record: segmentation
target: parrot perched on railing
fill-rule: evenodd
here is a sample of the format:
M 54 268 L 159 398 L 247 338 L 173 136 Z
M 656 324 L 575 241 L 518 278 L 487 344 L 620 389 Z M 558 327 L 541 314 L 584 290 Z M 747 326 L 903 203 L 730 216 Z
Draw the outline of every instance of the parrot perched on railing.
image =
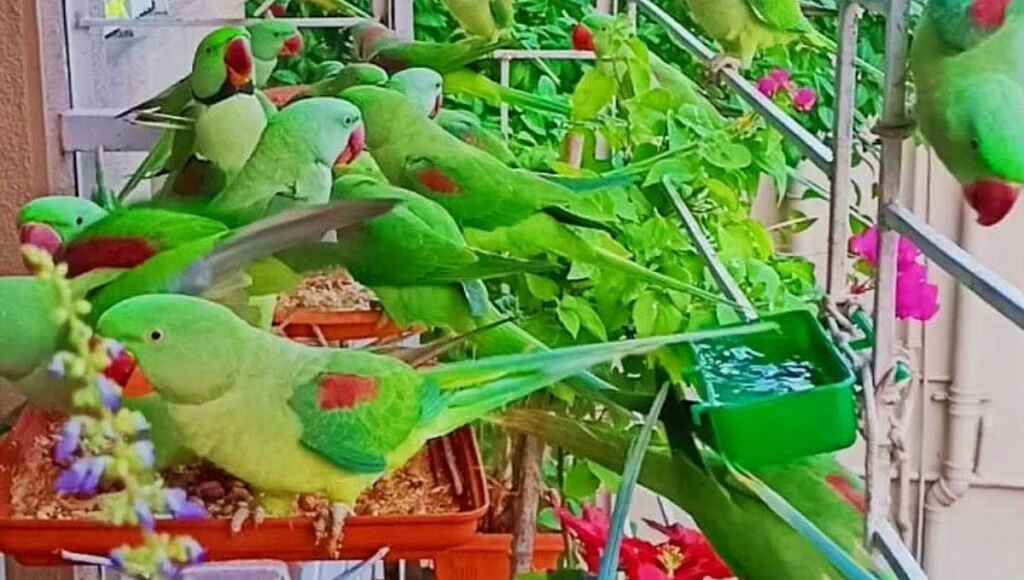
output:
M 1024 2 L 1017 0 L 932 0 L 925 8 L 910 53 L 910 68 L 914 75 L 916 100 L 915 113 L 921 132 L 946 166 L 963 186 L 966 202 L 978 212 L 977 222 L 987 227 L 999 223 L 1015 205 L 1024 176 L 1024 143 L 1016 123 L 1024 118 Z
M 346 518 L 361 493 L 377 479 L 404 465 L 431 438 L 441 436 L 589 367 L 674 344 L 699 340 L 721 334 L 752 332 L 747 328 L 614 342 L 454 363 L 419 371 L 394 358 L 351 350 L 308 347 L 250 327 L 221 305 L 186 296 L 164 295 L 133 298 L 108 311 L 98 322 L 97 333 L 122 345 L 134 358 L 156 392 L 164 399 L 186 445 L 201 456 L 252 485 L 260 493 L 261 507 L 274 514 L 290 514 L 294 500 L 301 494 L 324 493 L 331 503 L 329 549 L 336 554 Z
M 445 6 L 463 29 L 469 34 L 491 40 L 497 39 L 508 31 L 514 25 L 514 0 L 444 0 Z

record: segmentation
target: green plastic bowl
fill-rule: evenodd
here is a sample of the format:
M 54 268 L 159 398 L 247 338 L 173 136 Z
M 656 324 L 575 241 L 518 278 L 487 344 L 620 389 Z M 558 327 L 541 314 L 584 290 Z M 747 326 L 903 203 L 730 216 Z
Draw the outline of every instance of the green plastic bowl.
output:
M 747 347 L 760 354 L 759 363 L 776 364 L 794 360 L 804 361 L 812 367 L 811 384 L 806 389 L 751 396 L 742 382 L 730 382 L 701 369 L 694 348 L 686 347 L 693 363 L 687 365 L 687 380 L 697 388 L 704 402 L 691 408 L 699 437 L 734 463 L 749 467 L 788 462 L 799 458 L 846 448 L 854 443 L 857 430 L 856 407 L 853 386 L 856 378 L 814 315 L 806 310 L 794 310 L 765 316 L 760 321 L 778 323 L 779 330 L 707 341 L 700 345 L 727 348 Z

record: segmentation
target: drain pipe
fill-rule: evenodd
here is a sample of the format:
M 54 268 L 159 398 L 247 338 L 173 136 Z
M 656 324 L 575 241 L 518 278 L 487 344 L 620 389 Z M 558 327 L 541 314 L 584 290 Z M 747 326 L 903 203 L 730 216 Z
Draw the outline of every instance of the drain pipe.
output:
M 924 567 L 929 574 L 941 577 L 942 570 L 948 570 L 947 561 L 956 556 L 957 551 L 951 549 L 950 524 L 953 509 L 967 493 L 971 486 L 975 470 L 977 452 L 980 436 L 980 425 L 985 398 L 981 382 L 978 378 L 976 352 L 978 345 L 985 344 L 986 322 L 990 319 L 981 310 L 987 307 L 962 284 L 957 289 L 957 306 L 955 327 L 957 331 L 957 355 L 953 380 L 946 396 L 948 424 L 945 435 L 939 480 L 929 487 L 925 500 L 924 553 Z M 962 247 L 969 248 L 976 246 L 977 228 L 964 219 L 961 233 Z

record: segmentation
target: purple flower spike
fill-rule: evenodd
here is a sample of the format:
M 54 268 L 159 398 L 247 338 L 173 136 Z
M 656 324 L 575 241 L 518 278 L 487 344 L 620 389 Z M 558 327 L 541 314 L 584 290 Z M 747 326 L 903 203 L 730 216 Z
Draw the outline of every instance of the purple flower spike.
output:
M 191 537 L 187 537 L 179 540 L 184 549 L 189 564 L 203 564 L 206 560 L 207 554 L 203 546 Z
M 134 510 L 138 519 L 139 525 L 148 530 L 152 530 L 155 526 L 155 520 L 152 512 L 148 504 L 142 500 L 136 500 L 133 505 Z
M 57 355 L 52 357 L 47 366 L 47 371 L 50 376 L 55 379 L 62 379 L 66 377 L 66 366 L 64 357 Z
M 112 459 L 108 457 L 100 456 L 79 459 L 68 469 L 61 473 L 56 484 L 58 493 L 68 495 L 94 495 L 98 488 L 102 475 Z
M 174 579 L 180 577 L 180 570 L 168 558 L 164 557 L 157 561 L 156 566 L 160 573 L 162 578 L 169 579 Z
M 205 519 L 209 515 L 203 506 L 188 501 L 186 492 L 178 488 L 165 489 L 165 499 L 168 509 L 176 519 L 189 520 Z
M 113 360 L 119 357 L 125 350 L 124 346 L 115 340 L 107 339 L 104 342 L 104 347 L 107 357 Z
M 152 441 L 146 440 L 140 440 L 131 445 L 132 450 L 142 465 L 147 469 L 152 468 L 155 462 L 155 449 Z
M 81 420 L 72 418 L 65 423 L 59 440 L 54 449 L 54 459 L 56 463 L 64 465 L 68 464 L 75 453 L 79 449 L 81 442 L 81 437 L 84 426 Z
M 122 389 L 117 383 L 105 376 L 99 376 L 96 383 L 100 393 L 101 404 L 109 410 L 115 412 L 121 407 L 121 401 Z

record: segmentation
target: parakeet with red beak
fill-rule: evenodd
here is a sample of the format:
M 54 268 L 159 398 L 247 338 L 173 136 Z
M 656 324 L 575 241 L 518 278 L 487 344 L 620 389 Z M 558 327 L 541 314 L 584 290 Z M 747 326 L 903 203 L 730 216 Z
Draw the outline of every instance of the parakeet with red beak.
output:
M 927 6 L 920 22 L 910 54 L 910 66 L 914 76 L 917 100 L 915 112 L 920 130 L 941 160 L 963 186 L 966 201 L 978 213 L 977 222 L 987 227 L 999 223 L 1015 205 L 1024 177 L 1024 142 L 1018 126 L 1024 119 L 1024 32 L 1024 3 L 1020 0 L 932 0 Z
M 107 216 L 109 212 L 91 200 L 73 196 L 47 196 L 30 201 L 19 210 L 17 223 L 20 244 L 34 246 L 53 256 L 58 255 L 66 244 L 70 242 L 94 224 Z
M 293 23 L 270 19 L 247 27 L 252 39 L 252 51 L 254 56 L 255 66 L 254 84 L 258 89 L 266 86 L 280 59 L 294 58 L 302 53 L 304 48 L 304 41 L 302 35 Z
M 330 547 L 335 552 L 346 517 L 362 492 L 379 478 L 404 465 L 431 438 L 441 436 L 587 368 L 670 345 L 704 339 L 714 335 L 750 332 L 747 328 L 622 341 L 447 364 L 420 371 L 395 358 L 349 350 L 309 347 L 250 327 L 222 306 L 187 296 L 157 295 L 132 298 L 110 309 L 99 321 L 96 332 L 119 343 L 131 353 L 155 390 L 163 399 L 188 448 L 258 489 L 263 507 L 273 513 L 289 513 L 298 494 L 324 493 L 332 503 Z

